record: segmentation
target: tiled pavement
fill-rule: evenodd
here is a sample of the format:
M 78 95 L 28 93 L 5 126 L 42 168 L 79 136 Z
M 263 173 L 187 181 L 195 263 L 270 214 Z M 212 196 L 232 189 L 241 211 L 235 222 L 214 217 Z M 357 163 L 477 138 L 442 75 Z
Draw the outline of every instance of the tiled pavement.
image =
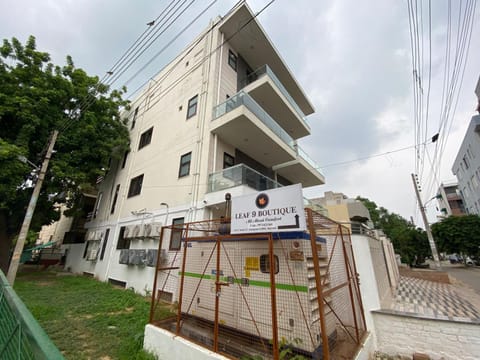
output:
M 418 279 L 416 278 L 401 276 L 391 307 L 395 312 L 405 313 L 422 317 L 476 323 L 480 323 L 480 296 L 469 289 L 457 284 L 448 284 Z

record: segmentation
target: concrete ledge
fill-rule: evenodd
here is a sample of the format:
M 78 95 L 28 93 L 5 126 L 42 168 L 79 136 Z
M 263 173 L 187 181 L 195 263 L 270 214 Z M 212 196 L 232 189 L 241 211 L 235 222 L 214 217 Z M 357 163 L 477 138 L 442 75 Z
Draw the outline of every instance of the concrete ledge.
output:
M 435 270 L 425 269 L 411 269 L 399 267 L 400 276 L 404 276 L 424 280 L 442 283 L 450 284 L 451 282 L 449 276 L 447 272 Z
M 476 325 L 480 325 L 480 320 L 467 318 L 455 317 L 442 316 L 442 315 L 431 316 L 426 314 L 421 314 L 409 312 L 404 312 L 396 310 L 386 309 L 379 310 L 373 310 L 370 312 L 386 315 L 404 317 L 408 317 L 417 319 L 421 319 L 437 321 L 446 321 L 452 323 L 472 324 Z
M 208 360 L 212 359 L 223 360 L 229 360 L 227 358 L 189 341 L 170 332 L 150 324 L 147 324 L 145 328 L 144 349 L 156 355 L 160 359 L 192 360 L 190 359 L 201 360 Z

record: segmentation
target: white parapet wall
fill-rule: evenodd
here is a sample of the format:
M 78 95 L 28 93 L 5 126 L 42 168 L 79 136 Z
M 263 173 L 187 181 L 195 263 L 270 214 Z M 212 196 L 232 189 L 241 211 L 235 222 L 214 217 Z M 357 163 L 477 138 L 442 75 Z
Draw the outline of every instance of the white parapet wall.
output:
M 393 355 L 401 355 L 411 357 L 414 352 L 423 353 L 429 355 L 432 360 L 448 359 L 469 360 L 475 360 L 479 359 L 480 353 L 480 324 L 430 319 L 416 317 L 384 312 L 374 312 L 373 316 L 376 328 L 377 350 L 381 352 Z
M 150 324 L 145 326 L 144 349 L 152 353 L 158 357 L 158 359 L 164 359 L 189 360 L 193 359 L 198 360 L 208 360 L 212 359 L 223 360 L 228 360 L 228 358 L 213 352 L 205 348 L 193 343 L 166 330 L 162 329 Z

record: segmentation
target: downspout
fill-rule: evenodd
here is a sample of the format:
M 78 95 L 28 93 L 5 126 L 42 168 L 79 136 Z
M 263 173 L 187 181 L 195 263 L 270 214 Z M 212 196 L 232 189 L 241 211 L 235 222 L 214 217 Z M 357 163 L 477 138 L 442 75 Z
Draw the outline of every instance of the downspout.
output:
M 203 82 L 202 82 L 203 108 L 201 112 L 202 116 L 199 116 L 198 124 L 199 132 L 199 138 L 197 142 L 197 155 L 196 167 L 192 187 L 192 201 L 191 208 L 193 208 L 192 219 L 196 219 L 198 197 L 200 184 L 200 173 L 203 153 L 202 152 L 204 143 L 205 129 L 207 125 L 206 119 L 207 117 L 208 89 L 212 57 L 211 55 L 202 69 L 202 76 Z M 213 30 L 207 39 L 207 43 L 205 45 L 205 57 L 212 53 L 213 35 Z M 211 21 L 209 26 L 213 26 L 213 21 Z

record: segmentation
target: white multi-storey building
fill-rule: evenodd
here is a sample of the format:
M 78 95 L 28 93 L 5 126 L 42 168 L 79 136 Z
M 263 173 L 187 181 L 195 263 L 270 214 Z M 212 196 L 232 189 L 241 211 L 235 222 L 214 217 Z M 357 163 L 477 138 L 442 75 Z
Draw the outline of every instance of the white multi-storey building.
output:
M 233 196 L 300 182 L 305 187 L 324 184 L 324 178 L 316 165 L 297 144 L 297 140 L 311 134 L 305 117 L 315 112 L 312 105 L 248 6 L 243 3 L 226 17 L 212 20 L 206 30 L 202 33 L 152 80 L 133 102 L 127 117 L 130 131 L 131 149 L 119 163 L 114 163 L 99 188 L 99 193 L 92 220 L 85 225 L 88 229 L 85 244 L 71 244 L 67 264 L 72 271 L 92 274 L 101 280 L 115 282 L 139 291 L 149 292 L 153 283 L 155 251 L 158 247 L 158 230 L 161 226 L 222 217 L 225 213 L 225 193 L 229 191 Z M 180 237 L 173 233 L 169 243 L 162 243 L 161 258 L 167 257 L 180 248 Z M 175 284 L 173 279 L 169 288 L 174 297 Z
M 452 167 L 453 174 L 457 177 L 458 183 L 458 187 L 461 193 L 464 203 L 465 209 L 468 214 L 475 214 L 480 215 L 480 114 L 472 117 L 463 140 Z M 478 99 L 477 111 L 480 112 L 480 77 L 475 88 L 475 93 Z

